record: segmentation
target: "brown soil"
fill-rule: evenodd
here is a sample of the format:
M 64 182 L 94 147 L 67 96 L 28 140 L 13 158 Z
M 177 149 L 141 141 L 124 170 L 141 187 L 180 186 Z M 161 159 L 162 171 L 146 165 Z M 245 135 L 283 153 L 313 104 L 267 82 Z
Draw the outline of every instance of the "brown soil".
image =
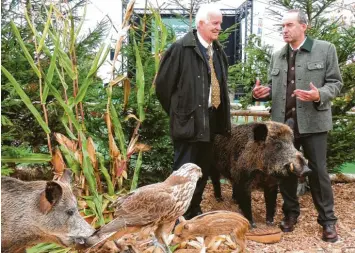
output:
M 338 218 L 337 227 L 339 238 L 338 242 L 334 243 L 327 243 L 321 240 L 321 227 L 317 222 L 317 212 L 314 206 L 310 192 L 300 197 L 301 213 L 298 222 L 294 231 L 290 233 L 284 233 L 280 242 L 273 244 L 264 244 L 251 241 L 247 241 L 247 251 L 255 253 L 264 252 L 270 253 L 274 252 L 315 253 L 327 252 L 332 253 L 342 252 L 347 253 L 355 253 L 355 183 L 337 183 L 333 185 L 335 201 L 335 211 Z M 202 203 L 202 208 L 204 212 L 215 210 L 222 210 L 239 211 L 238 206 L 231 200 L 232 192 L 230 184 L 222 184 L 222 193 L 225 202 L 218 203 L 215 199 L 213 193 L 212 185 L 208 183 L 204 195 L 204 199 Z M 254 219 L 260 229 L 265 226 L 265 203 L 262 191 L 254 191 L 252 194 L 253 201 L 252 203 Z M 278 193 L 277 208 L 277 213 L 275 219 L 276 227 L 283 217 L 281 208 L 282 204 L 282 197 Z

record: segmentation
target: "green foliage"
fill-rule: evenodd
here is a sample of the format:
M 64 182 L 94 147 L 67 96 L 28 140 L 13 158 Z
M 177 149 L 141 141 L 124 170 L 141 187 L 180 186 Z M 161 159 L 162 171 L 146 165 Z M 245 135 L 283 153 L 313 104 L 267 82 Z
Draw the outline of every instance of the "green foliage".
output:
M 13 10 L 19 9 L 21 4 L 17 1 L 6 0 L 1 2 L 2 7 L 1 46 L 2 66 L 12 75 L 31 102 L 33 109 L 43 115 L 43 111 L 41 106 L 39 78 L 29 63 L 29 57 L 33 58 L 38 65 L 33 34 L 37 34 L 37 41 L 43 41 L 42 48 L 40 53 L 41 75 L 49 78 L 42 80 L 50 83 L 60 94 L 65 90 L 69 95 L 73 93 L 72 80 L 74 73 L 71 68 L 71 61 L 68 55 L 69 46 L 64 43 L 70 39 L 66 37 L 67 21 L 64 27 L 60 28 L 61 21 L 55 20 L 53 15 L 49 15 L 49 7 L 47 11 L 41 1 L 30 1 L 30 5 L 27 20 L 23 10 L 14 12 Z M 38 152 L 48 152 L 46 135 L 36 121 L 34 116 L 24 105 L 12 83 L 4 76 L 1 80 L 2 114 L 12 125 L 2 125 L 2 146 L 10 146 L 14 148 L 19 145 L 28 145 L 29 153 Z M 109 26 L 109 19 L 104 19 L 90 32 L 82 35 L 76 42 L 77 63 L 79 84 L 83 82 L 87 76 L 99 45 L 106 36 Z M 44 94 L 49 91 L 49 85 L 44 85 L 42 101 L 46 103 L 48 116 L 48 128 L 53 132 L 65 132 L 65 127 L 62 123 L 63 108 L 54 97 L 50 91 L 48 95 Z M 53 48 L 55 38 L 52 33 L 58 31 L 63 40 L 57 57 L 58 65 L 54 68 L 50 69 L 53 52 L 47 48 Z M 90 88 L 90 97 L 98 98 L 97 94 L 102 90 L 98 83 L 99 79 L 95 77 Z M 76 12 L 76 8 L 81 8 L 86 1 L 80 0 L 70 1 L 71 7 L 70 11 Z M 15 26 L 20 37 L 16 36 L 11 25 L 11 20 L 16 20 Z M 48 28 L 45 37 L 45 25 L 48 24 L 49 17 L 52 17 L 52 27 Z M 84 19 L 74 15 L 74 20 Z M 24 56 L 26 50 L 30 55 Z M 6 150 L 2 155 L 8 155 Z
M 261 84 L 267 84 L 268 72 L 268 68 L 270 63 L 271 53 L 271 46 L 266 45 L 260 46 L 260 38 L 255 35 L 251 35 L 249 38 L 247 47 L 245 48 L 247 57 L 246 61 L 238 63 L 229 67 L 228 73 L 229 77 L 229 83 L 232 84 L 231 88 L 234 89 L 237 87 L 242 86 L 247 95 L 240 100 L 240 101 L 244 109 L 245 108 L 252 103 L 251 89 L 254 85 L 258 77 L 260 80 Z
M 332 131 L 330 132 L 328 140 L 328 166 L 333 172 L 337 172 L 341 169 L 341 165 L 346 162 L 351 162 L 355 161 L 355 121 L 355 115 L 349 115 L 348 113 L 351 108 L 355 107 L 355 82 L 354 84 L 355 76 L 355 62 L 342 67 L 342 76 L 344 85 L 342 89 L 341 95 L 333 100 L 333 120 L 334 126 Z
M 74 252 L 69 248 L 62 248 L 62 247 L 55 244 L 43 243 L 41 243 L 31 248 L 26 250 L 26 253 L 46 253 L 50 252 L 54 253 L 61 253 Z
M 130 164 L 130 169 L 140 168 L 139 182 L 135 182 L 136 176 L 132 183 L 134 187 L 163 180 L 170 174 L 173 160 L 173 150 L 169 133 L 169 119 L 160 104 L 155 95 L 155 90 L 153 84 L 157 69 L 157 64 L 160 60 L 159 57 L 163 52 L 175 39 L 172 30 L 165 26 L 162 22 L 159 15 L 152 10 L 154 14 L 136 20 L 134 25 L 138 28 L 134 32 L 130 34 L 131 40 L 135 39 L 137 45 L 131 44 L 126 45 L 122 50 L 128 61 L 128 70 L 138 69 L 137 64 L 143 66 L 142 70 L 144 74 L 144 80 L 137 79 L 138 73 L 134 75 L 131 81 L 133 90 L 143 89 L 141 85 L 136 82 L 144 82 L 144 113 L 145 117 L 139 130 L 139 142 L 143 143 L 151 147 L 149 151 L 142 153 L 142 165 L 137 167 L 137 160 L 138 156 L 134 156 Z M 132 92 L 129 101 L 129 107 L 126 112 L 128 114 L 136 114 L 140 111 L 139 107 L 138 92 Z M 130 119 L 125 122 L 124 128 L 126 133 L 132 133 L 135 127 L 135 123 L 134 119 Z M 137 175 L 137 171 L 130 171 L 129 176 Z M 154 55 L 152 56 L 152 41 L 154 45 Z M 156 36 L 163 39 L 158 39 L 159 43 L 156 42 Z M 139 50 L 139 58 L 137 58 L 137 47 Z
M 355 141 L 355 115 L 334 115 L 333 118 L 334 125 L 332 130 L 329 135 L 328 140 L 327 158 L 328 168 L 331 172 L 339 172 L 341 168 L 341 165 L 347 162 L 355 162 L 355 149 L 354 145 Z
M 101 42 L 104 37 L 103 31 L 95 31 L 95 38 L 101 38 L 88 50 L 82 48 L 81 55 L 77 56 L 75 51 L 76 45 L 81 43 L 77 40 L 80 27 L 76 29 L 73 16 L 69 15 L 69 19 L 60 19 L 64 16 L 51 15 L 53 12 L 60 13 L 58 6 L 52 5 L 47 6 L 39 4 L 41 6 L 37 13 L 38 5 L 33 8 L 29 4 L 22 15 L 27 22 L 16 24 L 5 15 L 2 20 L 6 33 L 2 38 L 2 53 L 6 59 L 2 67 L 2 72 L 6 78 L 2 79 L 3 97 L 2 107 L 6 121 L 3 128 L 6 138 L 3 142 L 2 150 L 3 156 L 2 163 L 16 164 L 21 163 L 39 163 L 48 162 L 53 159 L 49 135 L 47 135 L 48 143 L 39 141 L 37 148 L 32 141 L 26 141 L 29 133 L 40 140 L 44 140 L 43 131 L 47 134 L 51 132 L 70 132 L 70 136 L 77 135 L 76 139 L 80 140 L 79 151 L 82 155 L 82 164 L 78 165 L 78 155 L 74 158 L 67 155 L 74 150 L 66 151 L 67 164 L 76 172 L 80 171 L 84 175 L 90 191 L 92 200 L 91 210 L 95 213 L 99 224 L 104 224 L 102 202 L 102 195 L 98 195 L 96 180 L 87 143 L 87 139 L 85 131 L 84 118 L 79 116 L 78 104 L 82 108 L 88 88 L 97 82 L 96 71 L 102 64 L 108 53 L 108 48 Z M 22 114 L 28 115 L 30 123 L 35 118 L 43 130 L 31 129 L 29 123 L 23 121 Z M 23 66 L 18 67 L 13 64 L 13 59 L 9 58 L 10 54 L 19 55 L 19 59 L 24 59 Z M 31 81 L 16 73 L 23 68 L 32 71 Z M 4 51 L 13 43 L 16 50 Z M 27 81 L 31 82 L 30 90 L 23 84 Z M 44 21 L 45 27 L 33 21 Z M 98 50 L 92 50 L 97 44 L 101 44 Z M 15 98 L 19 106 L 12 107 Z M 37 14 L 41 15 L 36 19 L 30 18 Z M 42 138 L 38 138 L 38 133 L 42 133 Z M 64 126 L 56 127 L 53 123 Z M 20 125 L 22 131 L 17 133 Z M 74 10 L 70 8 L 69 13 Z M 68 83 L 73 84 L 71 88 Z M 57 26 L 52 24 L 62 24 Z M 23 102 L 27 108 L 23 107 Z

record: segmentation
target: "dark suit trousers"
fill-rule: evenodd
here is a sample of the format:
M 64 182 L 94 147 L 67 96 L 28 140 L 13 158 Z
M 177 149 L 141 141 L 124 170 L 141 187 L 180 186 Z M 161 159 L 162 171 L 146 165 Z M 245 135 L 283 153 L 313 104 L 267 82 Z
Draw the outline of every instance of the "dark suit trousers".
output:
M 317 220 L 320 225 L 335 224 L 337 220 L 334 214 L 334 203 L 333 192 L 331 186 L 331 182 L 327 171 L 326 164 L 327 138 L 327 133 L 325 132 L 300 137 L 295 139 L 295 147 L 299 150 L 302 145 L 304 153 L 306 159 L 308 159 L 308 165 L 312 172 L 309 176 L 309 180 L 311 192 L 314 204 L 318 212 L 318 216 Z M 280 181 L 280 190 L 284 200 L 283 209 L 284 214 L 286 217 L 291 216 L 298 217 L 300 213 L 299 203 L 297 197 L 297 186 L 298 180 L 295 176 L 291 176 Z
M 176 170 L 180 168 L 183 164 L 188 163 L 194 163 L 201 167 L 203 176 L 198 180 L 195 191 L 190 205 L 190 209 L 199 208 L 201 203 L 202 199 L 203 192 L 207 182 L 209 175 L 210 167 L 212 162 L 213 156 L 213 142 L 216 122 L 215 117 L 215 113 L 213 110 L 209 110 L 209 121 L 211 140 L 210 142 L 193 142 L 173 140 L 174 150 L 174 165 L 173 169 Z

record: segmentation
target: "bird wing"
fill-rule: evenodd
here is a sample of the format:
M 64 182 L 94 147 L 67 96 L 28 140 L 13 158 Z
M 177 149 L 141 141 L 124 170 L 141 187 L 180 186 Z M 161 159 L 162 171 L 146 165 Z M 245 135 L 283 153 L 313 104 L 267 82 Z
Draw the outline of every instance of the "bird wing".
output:
M 141 188 L 137 191 L 131 195 L 126 198 L 116 209 L 115 214 L 119 217 L 123 217 L 127 225 L 134 225 L 132 226 L 140 225 L 144 225 L 152 223 L 171 212 L 171 211 L 175 206 L 177 201 L 176 196 L 174 196 L 170 186 L 162 184 L 156 185 L 151 185 Z
M 124 227 L 141 226 L 149 225 L 159 221 L 162 217 L 165 217 L 171 213 L 174 208 L 177 201 L 176 196 L 174 196 L 172 188 L 163 183 L 150 185 L 138 189 L 123 197 L 118 199 L 114 204 L 116 206 L 115 215 L 116 217 L 111 222 L 100 228 L 100 234 L 104 234 L 118 231 Z

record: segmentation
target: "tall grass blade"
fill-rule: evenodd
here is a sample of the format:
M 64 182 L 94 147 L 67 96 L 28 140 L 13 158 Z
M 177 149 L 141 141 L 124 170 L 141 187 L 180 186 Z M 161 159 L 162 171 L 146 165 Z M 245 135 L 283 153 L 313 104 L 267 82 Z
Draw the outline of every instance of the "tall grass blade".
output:
M 72 68 L 72 62 L 66 52 L 65 53 L 61 47 L 58 48 L 59 61 L 59 65 L 63 67 L 64 68 L 66 72 L 72 80 L 76 78 L 76 76 Z M 49 30 L 49 34 L 55 44 L 56 44 L 58 40 L 60 41 L 58 37 Z
M 116 138 L 118 138 L 119 144 L 120 149 L 123 156 L 126 157 L 127 151 L 126 152 L 125 142 L 125 138 L 120 121 L 117 114 L 115 107 L 111 104 L 110 107 L 111 117 L 113 124 L 115 132 Z
M 38 46 L 37 50 L 37 54 L 39 54 L 40 53 L 43 46 L 45 42 L 45 40 L 47 36 L 49 28 L 51 24 L 52 14 L 53 9 L 53 5 L 51 3 L 50 8 L 50 10 L 49 11 L 47 20 L 42 34 L 41 39 Z
M 29 17 L 28 15 L 27 8 L 25 8 L 25 17 L 29 26 L 30 26 L 30 28 L 35 37 L 38 37 L 38 34 L 32 23 L 32 22 Z
M 109 51 L 107 46 L 105 53 L 104 53 L 103 57 L 102 54 L 103 50 L 105 49 L 106 45 L 102 45 L 100 49 L 96 55 L 91 67 L 91 68 L 82 86 L 81 86 L 77 95 L 75 98 L 74 103 L 76 104 L 83 101 L 84 98 L 86 94 L 88 88 L 91 83 L 92 85 L 92 77 L 99 67 L 99 65 L 98 63 L 101 57 L 102 56 L 105 60 Z
M 2 156 L 1 158 L 1 162 L 4 163 L 46 163 L 51 161 L 52 157 L 50 154 L 42 154 L 36 153 L 31 155 L 27 154 L 25 155 L 27 156 L 20 157 L 16 157 Z
M 61 97 L 61 96 L 56 88 L 50 84 L 51 85 L 48 85 L 52 93 L 57 100 L 65 111 L 73 124 L 77 131 L 80 131 L 81 129 L 81 128 L 72 111 L 69 106 L 65 103 Z
M 51 132 L 49 128 L 45 122 L 43 120 L 40 114 L 37 109 L 33 106 L 31 101 L 30 99 L 22 89 L 20 85 L 11 74 L 7 71 L 5 67 L 1 66 L 2 71 L 4 74 L 9 80 L 15 89 L 17 93 L 21 98 L 21 99 L 32 113 L 40 125 L 47 134 Z
M 134 171 L 134 175 L 133 177 L 130 191 L 132 191 L 136 189 L 138 184 L 139 176 L 141 168 L 142 162 L 142 151 L 140 151 L 136 162 L 136 166 Z
M 53 252 L 61 253 L 65 253 L 70 252 L 71 249 L 69 248 L 64 248 L 56 244 L 52 243 L 51 244 L 47 243 L 40 243 L 33 247 L 26 250 L 26 253 L 55 253 Z
M 79 25 L 77 30 L 76 31 L 74 35 L 74 40 L 75 42 L 80 32 L 84 22 L 86 20 L 85 16 L 86 18 L 87 6 L 88 2 L 85 3 L 84 11 L 82 16 L 81 21 Z
M 60 145 L 60 149 L 62 152 L 64 156 L 69 168 L 77 175 L 79 175 L 80 171 L 81 171 L 81 167 L 79 161 L 74 157 L 74 153 L 69 150 L 68 148 L 63 145 Z
M 73 134 L 67 125 L 68 123 L 67 117 L 63 116 L 61 119 L 61 121 L 63 125 L 66 130 L 68 136 L 73 140 L 77 140 L 76 136 Z
M 65 80 L 64 78 L 57 67 L 55 68 L 56 70 L 56 72 L 60 80 L 62 85 L 65 90 L 68 90 L 68 85 L 67 85 Z
M 103 154 L 97 153 L 99 162 L 99 168 L 104 177 L 106 181 L 108 190 L 108 194 L 112 196 L 113 194 L 114 196 L 114 187 L 109 173 L 105 166 L 104 159 L 102 155 Z
M 14 33 L 24 53 L 27 60 L 38 77 L 39 78 L 41 78 L 41 74 L 39 70 L 35 64 L 35 63 L 32 57 L 28 51 L 24 43 L 16 26 L 13 21 L 10 21 L 11 26 Z
M 53 77 L 54 73 L 54 69 L 56 68 L 56 63 L 58 51 L 59 44 L 59 40 L 57 40 L 55 46 L 55 48 L 53 54 L 51 58 L 51 62 L 48 70 L 46 76 L 46 80 L 44 89 L 42 97 L 42 103 L 43 105 L 46 101 L 48 95 L 49 89 L 48 83 L 49 84 L 53 83 L 52 82 Z
M 144 75 L 144 71 L 140 55 L 140 51 L 138 46 L 137 45 L 135 38 L 133 37 L 134 46 L 136 59 L 136 83 L 138 88 L 137 93 L 137 94 L 138 113 L 140 121 L 143 122 L 145 118 L 144 103 L 144 88 L 145 84 Z
M 87 140 L 83 133 L 81 132 L 80 131 L 80 135 L 82 143 L 82 148 L 83 160 L 82 169 L 87 182 L 89 186 L 89 189 L 93 197 L 93 201 L 95 205 L 97 217 L 99 218 L 99 224 L 102 225 L 104 224 L 104 219 L 102 213 L 102 198 L 103 197 L 98 194 L 97 189 L 96 179 L 94 174 L 94 170 L 91 163 L 88 151 L 88 145 Z

